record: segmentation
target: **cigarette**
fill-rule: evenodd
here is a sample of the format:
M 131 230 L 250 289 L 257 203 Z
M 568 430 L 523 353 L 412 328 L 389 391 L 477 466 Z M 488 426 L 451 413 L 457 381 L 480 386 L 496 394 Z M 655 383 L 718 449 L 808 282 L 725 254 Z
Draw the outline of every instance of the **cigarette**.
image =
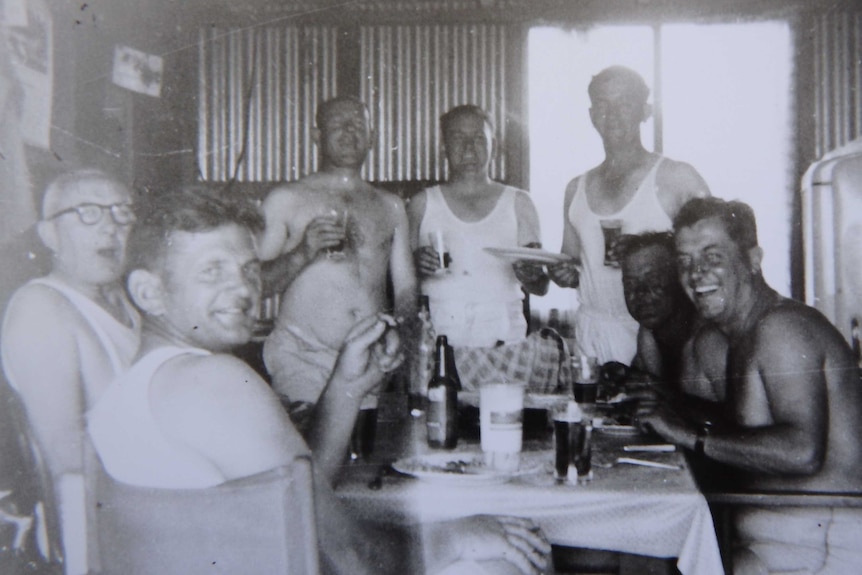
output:
M 672 444 L 657 444 L 653 445 L 627 445 L 622 449 L 626 452 L 673 452 L 676 450 L 676 446 Z
M 628 464 L 663 469 L 676 470 L 680 470 L 681 466 L 673 464 L 666 464 L 652 461 L 623 457 L 617 459 L 617 463 L 623 464 Z

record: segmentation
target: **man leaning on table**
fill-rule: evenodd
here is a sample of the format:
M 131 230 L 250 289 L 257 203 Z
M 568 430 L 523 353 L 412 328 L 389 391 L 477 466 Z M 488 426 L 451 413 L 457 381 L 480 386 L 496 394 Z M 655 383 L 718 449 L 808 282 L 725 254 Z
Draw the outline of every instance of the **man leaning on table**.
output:
M 144 311 L 141 349 L 131 369 L 114 381 L 88 416 L 88 430 L 105 468 L 115 479 L 129 484 L 166 488 L 204 488 L 285 465 L 309 448 L 288 417 L 275 394 L 254 370 L 226 351 L 250 340 L 261 292 L 260 266 L 254 240 L 263 223 L 255 207 L 201 188 L 185 188 L 163 196 L 143 213 L 129 241 L 128 291 L 134 303 Z M 540 573 L 548 569 L 549 545 L 531 522 L 517 518 L 482 516 L 428 526 L 419 533 L 383 534 L 348 517 L 337 501 L 325 476 L 333 471 L 325 462 L 315 472 L 315 501 L 321 551 L 325 566 L 335 573 L 435 573 L 460 561 L 476 562 L 496 573 Z M 350 329 L 320 401 L 329 405 L 327 422 L 345 446 L 361 399 L 384 373 L 399 363 L 398 340 L 389 318 L 374 313 Z
M 709 436 L 687 425 L 666 408 L 640 414 L 640 421 L 670 441 L 740 470 L 743 487 L 761 491 L 830 492 L 862 492 L 862 388 L 851 351 L 839 332 L 816 310 L 781 296 L 766 284 L 761 273 L 762 249 L 758 247 L 754 214 L 747 204 L 704 197 L 688 202 L 673 221 L 680 281 L 702 317 L 716 325 L 728 338 L 727 365 L 727 400 L 737 426 Z M 783 507 L 740 507 L 734 521 L 740 547 L 734 556 L 735 573 L 793 573 L 856 574 L 862 561 L 862 510 L 849 508 Z

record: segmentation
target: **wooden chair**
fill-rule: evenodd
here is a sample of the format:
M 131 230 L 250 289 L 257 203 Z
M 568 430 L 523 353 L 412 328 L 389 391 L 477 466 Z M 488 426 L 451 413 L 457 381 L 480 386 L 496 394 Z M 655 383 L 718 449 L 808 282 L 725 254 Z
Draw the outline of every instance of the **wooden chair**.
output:
M 316 575 L 319 568 L 310 458 L 302 455 L 286 466 L 214 487 L 202 489 L 166 489 L 131 486 L 114 481 L 103 471 L 96 476 L 96 521 L 102 574 L 121 575 L 186 575 L 205 574 Z

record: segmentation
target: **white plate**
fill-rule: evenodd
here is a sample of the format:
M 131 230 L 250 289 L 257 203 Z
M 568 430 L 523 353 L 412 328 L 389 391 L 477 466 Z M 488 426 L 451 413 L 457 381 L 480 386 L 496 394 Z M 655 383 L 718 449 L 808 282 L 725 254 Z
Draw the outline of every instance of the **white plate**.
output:
M 482 485 L 503 483 L 517 476 L 534 472 L 540 469 L 541 465 L 534 461 L 530 461 L 522 455 L 520 469 L 513 472 L 504 472 L 487 468 L 484 463 L 484 457 L 482 453 L 438 452 L 411 457 L 399 460 L 393 463 L 392 467 L 399 472 L 410 475 L 425 481 L 466 485 Z
M 625 436 L 633 436 L 640 435 L 640 431 L 637 427 L 626 425 L 603 425 L 602 427 L 594 428 L 599 432 L 610 435 Z
M 485 247 L 484 250 L 498 257 L 511 261 L 521 261 L 544 264 L 552 264 L 574 260 L 571 256 L 563 254 L 551 252 L 535 248 L 509 248 Z
M 566 401 L 572 397 L 561 394 L 546 394 L 527 392 L 524 398 L 524 407 L 530 409 L 549 409 L 556 403 Z M 475 407 L 479 407 L 479 397 L 480 395 L 478 391 L 459 391 L 458 396 L 459 404 L 471 406 Z

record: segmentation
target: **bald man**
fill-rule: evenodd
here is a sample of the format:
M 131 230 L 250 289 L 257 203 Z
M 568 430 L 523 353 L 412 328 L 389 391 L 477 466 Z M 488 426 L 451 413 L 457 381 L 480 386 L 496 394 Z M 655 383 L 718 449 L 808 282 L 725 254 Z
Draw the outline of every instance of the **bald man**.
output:
M 139 344 L 139 316 L 127 299 L 120 280 L 124 271 L 126 238 L 135 219 L 130 190 L 103 172 L 87 169 L 62 175 L 49 185 L 44 195 L 42 217 L 37 229 L 40 238 L 53 255 L 52 270 L 47 276 L 30 281 L 13 294 L 4 318 L 0 347 L 5 375 L 23 401 L 32 430 L 53 481 L 58 500 L 68 573 L 85 573 L 88 569 L 82 537 L 86 530 L 82 515 L 75 510 L 83 511 L 84 434 L 83 413 L 92 406 L 112 379 L 130 366 Z

